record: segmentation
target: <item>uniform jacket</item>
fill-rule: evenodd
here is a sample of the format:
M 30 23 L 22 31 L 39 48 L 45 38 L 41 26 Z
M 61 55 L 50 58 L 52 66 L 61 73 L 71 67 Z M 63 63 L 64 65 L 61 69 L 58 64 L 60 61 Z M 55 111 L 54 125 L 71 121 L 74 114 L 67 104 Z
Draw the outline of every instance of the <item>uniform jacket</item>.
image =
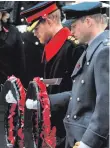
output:
M 109 35 L 108 31 L 105 31 L 96 38 L 90 45 L 87 49 L 87 51 L 83 53 L 81 57 L 78 61 L 72 74 L 72 82 L 73 80 L 72 92 L 67 92 L 61 93 L 54 95 L 50 95 L 52 113 L 57 111 L 61 108 L 60 107 L 64 106 L 68 104 L 68 107 L 66 115 L 64 119 L 64 123 L 66 131 L 66 148 L 70 148 L 73 147 L 74 143 L 77 141 L 81 141 L 86 144 L 92 148 L 108 148 L 107 142 L 108 144 L 109 124 L 109 38 L 108 40 Z
M 65 41 L 65 42 L 60 43 L 62 44 L 60 49 L 59 50 L 49 61 L 45 61 L 44 77 L 47 79 L 54 78 L 63 78 L 61 84 L 58 86 L 49 86 L 48 89 L 48 93 L 51 94 L 57 93 L 65 91 L 71 90 L 72 86 L 72 82 L 71 75 L 74 68 L 76 64 L 76 63 L 83 52 L 86 46 L 80 45 L 76 43 L 74 38 L 70 36 L 69 35 Z M 56 41 L 52 43 L 51 48 L 51 52 L 53 49 L 53 47 L 56 47 L 56 44 L 60 44 L 59 43 L 63 35 L 59 34 L 61 35 L 56 35 L 57 37 L 57 42 Z

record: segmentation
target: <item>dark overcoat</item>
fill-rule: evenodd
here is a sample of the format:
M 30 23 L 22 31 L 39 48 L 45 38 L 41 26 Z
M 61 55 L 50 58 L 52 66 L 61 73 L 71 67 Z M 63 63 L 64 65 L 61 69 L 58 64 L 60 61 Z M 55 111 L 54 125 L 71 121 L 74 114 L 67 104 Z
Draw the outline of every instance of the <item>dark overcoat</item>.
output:
M 24 84 L 24 80 L 25 66 L 25 58 L 23 48 L 23 43 L 20 34 L 15 26 L 9 25 L 7 25 L 7 28 L 8 32 L 0 32 L 0 85 L 2 84 L 6 81 L 8 76 L 14 75 L 19 78 L 20 78 L 23 84 Z M 1 92 L 0 95 L 0 148 L 4 148 L 6 147 L 5 143 L 6 144 L 4 136 L 5 135 L 4 126 L 4 115 L 5 109 L 4 104 L 5 100 L 3 98 Z
M 0 84 L 3 83 L 4 83 L 8 76 L 14 75 L 22 80 L 23 80 L 23 76 L 25 67 L 25 59 L 23 47 L 23 41 L 22 41 L 20 33 L 19 33 L 17 28 L 15 26 L 11 25 L 7 25 L 8 32 L 2 32 L 1 30 L 0 35 Z

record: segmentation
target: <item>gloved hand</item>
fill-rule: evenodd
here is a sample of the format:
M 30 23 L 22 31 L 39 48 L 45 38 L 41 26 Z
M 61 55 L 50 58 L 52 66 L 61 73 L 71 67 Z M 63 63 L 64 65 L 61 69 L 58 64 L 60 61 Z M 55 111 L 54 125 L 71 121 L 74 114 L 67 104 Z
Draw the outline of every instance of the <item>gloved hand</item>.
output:
M 10 89 L 8 92 L 9 93 L 7 93 L 5 98 L 7 103 L 12 103 L 17 104 L 17 102 L 12 93 Z
M 27 99 L 26 103 L 26 107 L 29 109 L 36 109 L 37 111 L 37 101 L 38 100 L 34 101 L 30 99 Z

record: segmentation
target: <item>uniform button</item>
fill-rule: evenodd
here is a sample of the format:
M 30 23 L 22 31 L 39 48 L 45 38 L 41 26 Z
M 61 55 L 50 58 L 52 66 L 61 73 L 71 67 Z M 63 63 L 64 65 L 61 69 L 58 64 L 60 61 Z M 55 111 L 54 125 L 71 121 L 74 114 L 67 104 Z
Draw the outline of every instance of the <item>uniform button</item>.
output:
M 81 80 L 81 83 L 84 84 L 86 82 L 83 80 Z
M 73 80 L 73 83 L 75 83 L 75 80 Z
M 71 117 L 69 116 L 71 115 L 67 115 L 67 118 Z
M 80 100 L 80 98 L 77 98 L 78 103 Z
M 35 42 L 35 45 L 38 45 L 39 43 L 40 42 Z
M 21 7 L 21 10 L 24 10 L 24 7 Z
M 21 22 L 24 22 L 24 19 L 22 17 Z
M 74 119 L 78 118 L 76 117 L 78 116 L 74 115 Z
M 87 62 L 87 64 L 86 62 L 87 66 L 91 63 Z
M 72 97 L 70 97 L 70 100 L 72 100 Z

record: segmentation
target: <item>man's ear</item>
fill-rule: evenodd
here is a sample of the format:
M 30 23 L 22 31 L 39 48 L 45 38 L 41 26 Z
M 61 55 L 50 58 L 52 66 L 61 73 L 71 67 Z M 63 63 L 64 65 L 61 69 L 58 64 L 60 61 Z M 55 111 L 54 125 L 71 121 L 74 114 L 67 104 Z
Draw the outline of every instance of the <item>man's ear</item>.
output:
M 86 17 L 86 22 L 89 29 L 91 27 L 93 22 L 91 21 L 93 21 L 91 17 L 87 16 L 89 17 Z
M 53 25 L 53 21 L 49 18 L 47 16 L 46 21 L 50 27 L 51 26 Z

